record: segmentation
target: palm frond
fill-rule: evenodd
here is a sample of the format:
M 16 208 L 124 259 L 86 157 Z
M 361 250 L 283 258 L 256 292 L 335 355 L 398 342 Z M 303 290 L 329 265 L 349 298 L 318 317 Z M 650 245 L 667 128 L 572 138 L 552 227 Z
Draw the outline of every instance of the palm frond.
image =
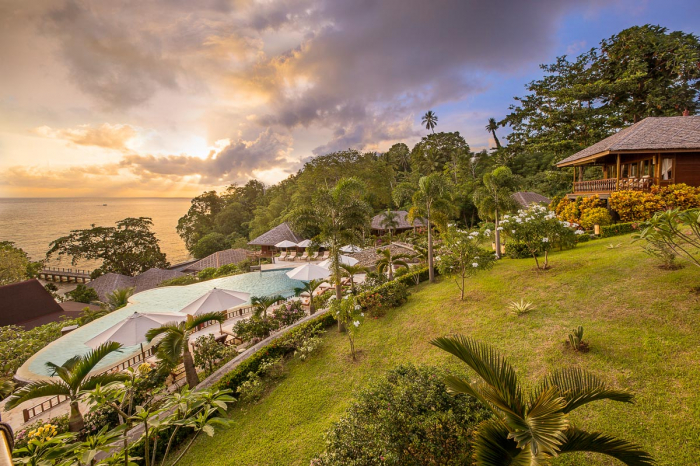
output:
M 633 395 L 625 390 L 620 390 L 607 387 L 601 380 L 594 375 L 578 368 L 569 368 L 554 372 L 546 377 L 535 392 L 536 395 L 550 387 L 554 387 L 558 390 L 559 394 L 566 402 L 563 412 L 567 413 L 583 405 L 594 401 L 607 399 L 617 401 L 629 403 L 633 403 Z
M 159 335 L 166 333 L 181 333 L 184 337 L 184 323 L 167 323 L 159 327 L 151 329 L 146 332 L 146 337 L 148 342 L 150 342 Z
M 220 312 L 212 312 L 194 316 L 191 320 L 189 319 L 187 320 L 185 329 L 191 330 L 198 326 L 211 321 L 216 321 L 222 324 L 225 320 L 225 316 Z
M 183 353 L 185 341 L 185 337 L 183 333 L 175 332 L 167 332 L 159 343 L 158 347 L 157 354 L 160 359 L 164 359 L 171 363 L 179 361 Z
M 84 356 L 76 363 L 71 371 L 70 384 L 74 391 L 77 391 L 81 383 L 102 359 L 111 353 L 118 350 L 123 346 L 119 343 L 115 342 L 106 342 L 101 345 Z
M 516 442 L 509 438 L 509 431 L 503 422 L 497 419 L 493 419 L 482 422 L 478 425 L 474 433 L 474 457 L 477 465 L 482 466 L 525 465 L 530 465 L 530 456 L 528 451 L 519 449 Z
M 557 389 L 552 387 L 541 392 L 529 409 L 522 425 L 516 425 L 522 421 L 518 418 L 509 419 L 505 422 L 511 427 L 516 427 L 510 436 L 518 443 L 519 449 L 529 447 L 534 458 L 544 453 L 556 457 L 560 445 L 567 439 L 563 433 L 568 426 L 567 416 L 562 412 L 565 402 L 558 394 Z
M 560 447 L 560 453 L 579 451 L 594 452 L 604 454 L 617 459 L 629 466 L 650 466 L 656 464 L 651 455 L 645 451 L 638 445 L 604 434 L 596 432 L 587 432 L 573 427 L 571 427 L 565 431 L 566 440 Z
M 21 388 L 12 394 L 7 400 L 5 408 L 9 410 L 17 406 L 25 401 L 41 397 L 61 395 L 70 396 L 70 389 L 66 384 L 56 381 L 43 381 L 32 383 Z
M 104 386 L 110 383 L 115 382 L 123 382 L 127 381 L 131 378 L 128 374 L 116 372 L 117 373 L 107 373 L 95 375 L 90 377 L 84 381 L 81 385 L 81 390 L 93 390 L 97 385 Z

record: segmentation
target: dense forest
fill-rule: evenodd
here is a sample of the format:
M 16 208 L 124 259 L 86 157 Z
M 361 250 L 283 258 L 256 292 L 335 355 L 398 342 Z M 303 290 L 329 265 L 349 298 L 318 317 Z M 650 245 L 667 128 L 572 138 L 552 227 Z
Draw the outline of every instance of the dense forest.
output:
M 557 169 L 556 162 L 648 116 L 673 116 L 696 113 L 700 104 L 700 42 L 697 36 L 677 31 L 671 32 L 660 26 L 645 25 L 624 30 L 575 58 L 559 57 L 555 63 L 541 66 L 545 76 L 528 84 L 526 95 L 518 97 L 503 120 L 489 119 L 484 130 L 490 133 L 496 145 L 493 150 L 474 152 L 459 132 L 440 132 L 438 116 L 430 110 L 422 119 L 428 134 L 412 147 L 399 142 L 383 153 L 361 151 L 350 149 L 312 158 L 296 173 L 275 185 L 267 186 L 254 178 L 243 185 L 231 185 L 224 192 L 207 191 L 193 199 L 188 213 L 179 220 L 177 230 L 191 253 L 198 258 L 229 247 L 245 247 L 248 241 L 284 221 L 288 214 L 309 203 L 319 188 L 334 186 L 341 178 L 356 177 L 365 183 L 367 201 L 375 212 L 391 209 L 409 209 L 421 176 L 439 173 L 451 187 L 453 209 L 450 220 L 470 227 L 481 220 L 473 196 L 483 184 L 484 175 L 501 166 L 509 167 L 515 177 L 519 189 L 537 192 L 549 197 L 560 196 L 570 190 L 572 177 L 571 169 Z M 497 132 L 507 127 L 508 133 L 502 145 Z M 589 178 L 599 175 L 591 170 Z

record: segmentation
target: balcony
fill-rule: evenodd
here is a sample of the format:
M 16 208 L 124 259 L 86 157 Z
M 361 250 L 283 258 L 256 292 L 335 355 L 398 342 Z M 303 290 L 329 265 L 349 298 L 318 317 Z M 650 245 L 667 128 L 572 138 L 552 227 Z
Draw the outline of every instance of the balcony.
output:
M 591 180 L 574 182 L 573 189 L 573 194 L 594 193 L 608 193 L 619 190 L 648 191 L 655 183 L 654 178 L 646 177 L 644 178 L 624 178 L 619 180 L 619 184 L 617 178 L 611 178 L 595 180 Z

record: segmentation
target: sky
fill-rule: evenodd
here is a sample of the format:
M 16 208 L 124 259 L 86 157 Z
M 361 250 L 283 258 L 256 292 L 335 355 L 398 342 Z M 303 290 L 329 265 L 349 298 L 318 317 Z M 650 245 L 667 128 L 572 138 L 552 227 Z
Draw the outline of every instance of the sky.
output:
M 514 97 L 525 94 L 525 84 L 542 76 L 539 64 L 553 62 L 558 55 L 575 56 L 625 28 L 649 23 L 700 35 L 700 3 L 696 0 L 633 1 L 625 0 L 491 0 L 113 0 L 0 0 L 0 197 L 186 197 L 255 178 L 272 185 L 300 169 L 312 157 L 338 150 L 384 151 L 399 141 L 411 146 L 427 133 L 420 120 L 428 109 L 439 115 L 437 130 L 460 132 L 474 150 L 494 145 L 484 128 L 489 117 L 504 118 Z

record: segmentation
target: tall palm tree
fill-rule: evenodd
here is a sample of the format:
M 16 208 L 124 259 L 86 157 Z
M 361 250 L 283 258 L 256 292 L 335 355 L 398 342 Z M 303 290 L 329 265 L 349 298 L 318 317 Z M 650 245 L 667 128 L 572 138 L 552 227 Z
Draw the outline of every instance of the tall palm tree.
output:
M 312 280 L 307 282 L 302 282 L 302 286 L 294 288 L 295 294 L 297 296 L 301 295 L 301 293 L 307 292 L 309 295 L 309 311 L 311 315 L 315 313 L 313 302 L 313 293 L 324 280 Z
M 437 124 L 438 118 L 436 114 L 431 110 L 429 110 L 423 115 L 422 119 L 422 123 L 426 128 L 427 129 L 432 130 L 432 131 L 434 135 L 434 128 Z
M 188 317 L 187 321 L 178 323 L 174 322 L 167 323 L 159 327 L 151 329 L 146 333 L 147 341 L 151 342 L 155 338 L 159 335 L 163 334 L 164 336 L 158 344 L 157 355 L 164 363 L 172 367 L 182 360 L 186 375 L 186 379 L 190 389 L 193 389 L 199 382 L 191 352 L 189 346 L 189 337 L 195 331 L 198 326 L 211 321 L 216 321 L 222 324 L 225 320 L 223 313 L 213 312 L 192 317 Z
M 432 344 L 456 356 L 473 369 L 481 380 L 476 383 L 457 376 L 448 376 L 445 382 L 451 391 L 473 396 L 494 412 L 495 418 L 483 422 L 475 429 L 474 454 L 477 466 L 534 465 L 541 464 L 560 454 L 578 451 L 601 453 L 615 458 L 630 466 L 646 466 L 655 464 L 653 458 L 638 446 L 602 433 L 584 431 L 572 425 L 568 414 L 578 407 L 597 400 L 610 400 L 631 403 L 634 396 L 627 391 L 610 388 L 595 376 L 577 368 L 560 370 L 546 376 L 527 398 L 524 393 L 513 367 L 492 347 L 463 336 L 462 335 L 433 339 Z
M 366 273 L 370 270 L 368 268 L 360 265 L 356 265 L 342 264 L 341 262 L 340 267 L 342 269 L 341 273 L 346 276 L 350 277 L 351 290 L 352 294 L 355 294 L 355 286 L 354 279 L 355 275 L 362 273 Z
M 389 280 L 393 280 L 393 271 L 395 268 L 402 267 L 409 268 L 408 263 L 405 261 L 413 257 L 408 254 L 399 254 L 393 255 L 391 250 L 388 248 L 376 250 L 380 257 L 376 263 L 378 272 L 382 273 L 387 272 Z
M 257 297 L 255 296 L 251 297 L 251 303 L 256 309 L 256 314 L 258 315 L 262 314 L 267 319 L 267 312 L 269 308 L 278 302 L 286 299 L 280 295 L 275 295 L 273 296 L 263 296 Z
M 483 178 L 483 185 L 474 192 L 474 200 L 479 212 L 479 216 L 483 218 L 493 218 L 495 225 L 495 232 L 496 254 L 499 259 L 501 254 L 499 222 L 500 216 L 504 213 L 517 208 L 517 204 L 512 195 L 517 188 L 518 181 L 509 168 L 504 166 L 497 168 L 490 173 L 486 173 Z
M 497 150 L 502 148 L 500 147 L 502 147 L 498 138 L 496 134 L 496 131 L 499 127 L 499 125 L 494 118 L 489 118 L 488 123 L 485 128 L 487 132 L 491 134 L 494 139 L 496 146 Z
M 409 212 L 408 219 L 411 223 L 418 218 L 426 219 L 428 237 L 427 246 L 427 257 L 429 272 L 429 282 L 434 282 L 434 265 L 433 256 L 432 223 L 440 218 L 444 219 L 445 214 L 452 210 L 452 205 L 449 198 L 450 192 L 449 186 L 442 175 L 438 173 L 435 173 L 419 178 L 419 188 L 415 193 L 413 197 L 413 206 Z
M 369 223 L 371 212 L 371 207 L 364 199 L 366 189 L 365 185 L 358 178 L 342 178 L 333 188 L 321 188 L 315 195 L 312 202 L 289 213 L 286 218 L 295 229 L 302 230 L 309 228 L 313 228 L 320 232 L 315 239 L 318 244 L 326 244 L 330 253 L 331 271 L 334 279 L 337 299 L 342 299 L 340 281 L 341 277 L 339 256 L 341 255 L 340 248 L 344 245 L 361 244 L 364 229 Z M 339 331 L 344 330 L 339 320 Z
M 4 409 L 9 410 L 28 400 L 49 396 L 66 396 L 70 402 L 69 431 L 78 432 L 84 428 L 84 420 L 79 408 L 79 401 L 87 392 L 95 389 L 98 385 L 102 386 L 115 381 L 125 381 L 129 379 L 128 375 L 121 373 L 108 373 L 89 376 L 90 372 L 94 369 L 101 360 L 111 353 L 118 350 L 122 345 L 115 342 L 106 342 L 85 355 L 73 357 L 59 366 L 50 362 L 46 364 L 60 380 L 37 381 L 23 387 L 10 396 Z
M 399 225 L 398 216 L 398 212 L 388 209 L 381 214 L 382 217 L 380 222 L 381 226 L 388 230 L 389 234 L 389 243 L 393 242 L 392 241 L 392 233 Z
M 113 311 L 121 308 L 125 307 L 128 303 L 129 298 L 133 295 L 134 291 L 134 287 L 130 287 L 115 290 L 106 296 L 107 298 L 107 305 L 109 309 Z

